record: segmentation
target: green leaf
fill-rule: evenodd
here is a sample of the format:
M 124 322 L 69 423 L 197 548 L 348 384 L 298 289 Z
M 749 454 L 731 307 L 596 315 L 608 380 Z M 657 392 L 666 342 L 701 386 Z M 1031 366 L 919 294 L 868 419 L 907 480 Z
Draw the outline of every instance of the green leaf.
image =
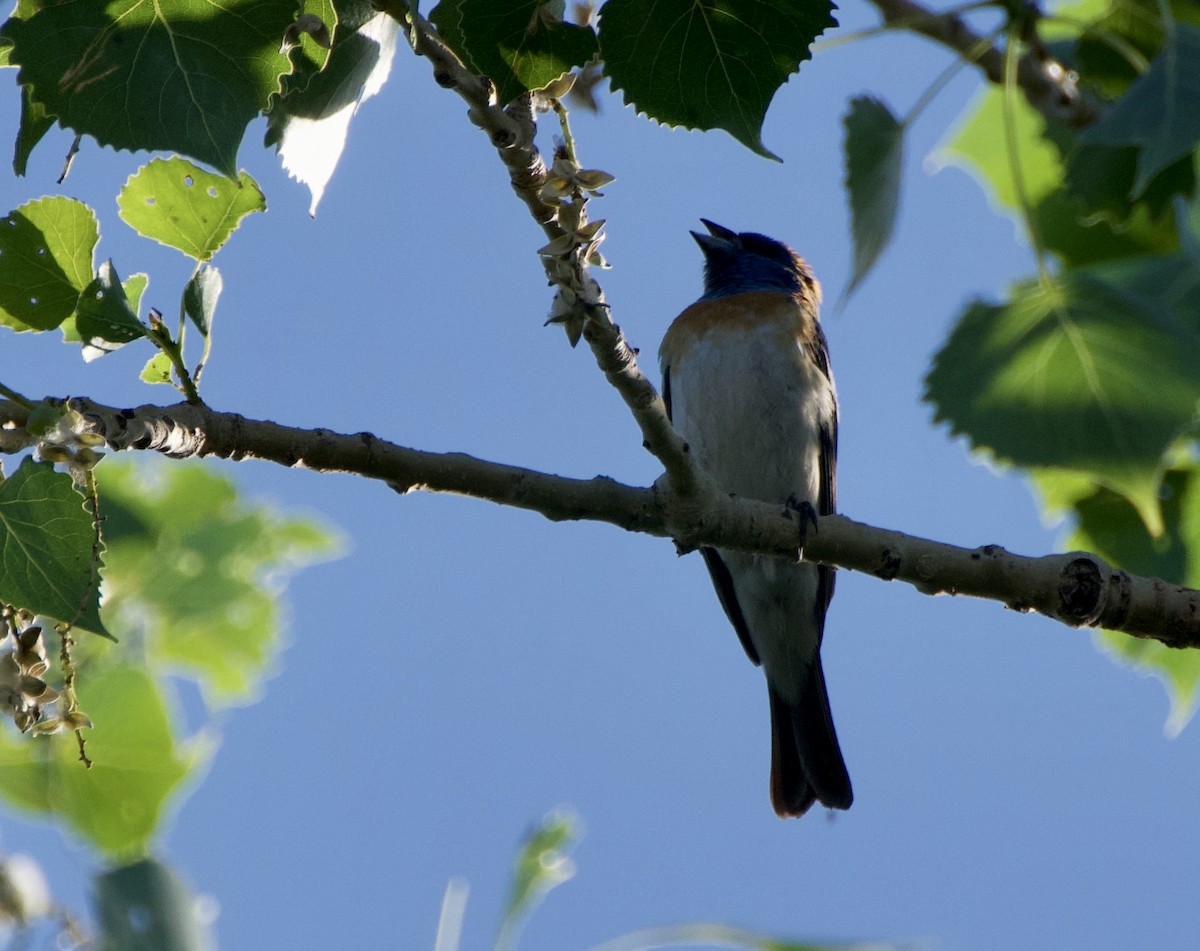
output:
M 139 379 L 149 384 L 172 384 L 172 374 L 173 365 L 170 359 L 166 354 L 159 352 L 150 358 L 139 375 Z
M 554 11 L 554 4 L 539 0 L 444 0 L 434 12 L 435 24 L 451 23 L 451 37 L 463 46 L 473 69 L 485 74 L 496 83 L 498 102 L 508 103 L 525 91 L 543 88 L 574 67 L 583 65 L 598 53 L 596 33 L 590 28 L 564 22 Z
M 660 123 L 692 129 L 723 128 L 750 149 L 769 158 L 778 158 L 762 143 L 761 128 L 768 106 L 777 91 L 810 55 L 810 43 L 827 28 L 836 26 L 831 0 L 760 0 L 736 5 L 723 0 L 607 0 L 601 11 L 600 42 L 606 73 L 628 103 Z
M 344 149 L 350 123 L 360 104 L 378 93 L 390 73 L 399 25 L 394 18 L 376 10 L 368 0 L 346 5 L 336 33 L 329 61 L 324 71 L 286 84 L 284 96 L 273 101 L 269 114 L 265 145 L 274 145 L 288 174 L 309 187 L 312 198 L 308 212 L 313 216 Z
M 28 87 L 22 87 L 22 98 L 19 128 L 14 150 L 13 168 L 15 175 L 23 177 L 26 173 L 28 159 L 34 148 L 54 124 L 54 117 L 48 114 L 44 106 L 33 99 Z
M 575 873 L 574 865 L 567 853 L 581 835 L 579 819 L 568 813 L 557 811 L 546 816 L 539 825 L 528 833 L 515 858 L 509 896 L 501 927 L 501 940 L 497 940 L 497 946 L 515 946 L 514 938 L 523 921 L 537 904 L 553 889 L 571 879 Z
M 183 296 L 184 310 L 203 336 L 210 334 L 213 317 L 223 286 L 223 282 L 219 270 L 212 265 L 202 265 L 192 276 L 185 288 Z
M 310 520 L 283 517 L 262 506 L 252 506 L 240 500 L 233 482 L 203 466 L 183 464 L 156 467 L 153 479 L 143 470 L 106 460 L 100 472 L 107 551 L 105 576 L 106 612 L 115 630 L 141 630 L 152 660 L 197 679 L 210 706 L 251 701 L 280 644 L 280 622 L 277 591 L 280 579 L 308 563 L 330 555 L 337 546 L 333 535 Z
M 1196 189 L 1189 201 L 1181 195 L 1174 199 L 1174 209 L 1176 226 L 1182 248 L 1195 262 L 1200 262 L 1200 189 Z M 1200 179 L 1200 153 L 1194 157 L 1193 172 Z
M 851 99 L 850 108 L 844 121 L 846 174 L 845 183 L 849 199 L 854 250 L 853 275 L 842 298 L 847 298 L 865 277 L 891 239 L 898 210 L 903 154 L 904 129 L 882 101 L 867 97 Z
M 89 207 L 76 200 L 56 196 L 37 199 L 26 203 L 0 220 L 0 323 L 19 331 L 54 329 L 75 311 L 79 294 L 91 282 L 93 274 L 93 252 L 99 236 L 96 218 Z
M 1136 202 L 1130 198 L 1136 174 L 1139 150 L 1135 147 L 1116 147 L 1081 145 L 1071 151 L 1067 158 L 1064 187 L 1094 213 L 1108 216 L 1119 228 L 1134 211 L 1144 207 L 1153 218 L 1158 218 L 1170 207 L 1176 195 L 1193 193 L 1197 186 L 1190 155 L 1169 165 L 1154 177 Z
M 954 432 L 966 435 L 974 449 L 986 450 L 999 459 L 1022 467 L 1051 467 L 1085 473 L 1130 499 L 1151 527 L 1158 525 L 1157 496 L 1163 453 L 1194 416 L 1200 396 L 1200 337 L 1147 303 L 1129 298 L 1092 276 L 1071 274 L 1048 286 L 1029 284 L 1018 287 L 1007 305 L 970 304 L 935 361 L 926 382 L 926 398 L 935 405 L 937 419 L 947 421 Z
M 1068 547 L 1089 550 L 1131 572 L 1190 587 L 1200 587 L 1200 469 L 1194 464 L 1166 472 L 1162 506 L 1165 532 L 1156 538 L 1150 536 L 1135 509 L 1123 498 L 1101 487 L 1075 504 L 1079 524 L 1067 543 Z M 1097 635 L 1113 659 L 1158 676 L 1166 688 L 1172 705 L 1165 729 L 1169 735 L 1178 735 L 1193 715 L 1200 695 L 1200 651 L 1171 649 L 1156 641 L 1132 637 L 1118 632 L 1105 631 Z
M 91 718 L 95 728 L 86 731 L 87 751 L 94 767 L 88 770 L 80 762 L 76 738 L 69 732 L 37 738 L 15 736 L 11 730 L 0 730 L 0 792 L 23 809 L 55 817 L 108 856 L 129 857 L 143 854 L 160 824 L 169 799 L 192 770 L 202 763 L 207 751 L 201 743 L 178 744 L 173 736 L 167 703 L 151 676 L 140 665 L 103 668 L 102 664 L 89 664 L 76 680 L 81 709 Z
M 1055 130 L 1062 140 L 1059 144 L 1048 137 L 1045 119 L 1018 96 L 1013 104 L 1016 147 L 1027 195 L 1032 206 L 1034 222 L 1047 249 L 1056 253 L 1065 263 L 1076 265 L 1130 255 L 1159 253 L 1176 250 L 1178 241 L 1171 222 L 1165 215 L 1155 220 L 1149 208 L 1141 202 L 1116 226 L 1101 216 L 1064 188 L 1066 174 L 1063 153 L 1075 144 L 1070 134 Z M 1003 90 L 992 90 L 978 97 L 954 133 L 937 148 L 941 160 L 960 166 L 979 181 L 1001 210 L 1024 225 L 1003 133 L 1005 103 Z
M 110 260 L 101 265 L 97 276 L 80 295 L 75 320 L 77 333 L 84 344 L 84 358 L 89 361 L 119 348 L 130 341 L 147 335 L 147 330 L 138 319 L 136 311 L 131 304 Z
M 1200 334 L 1200 260 L 1181 251 L 1166 255 L 1149 256 L 1099 263 L 1078 272 L 1096 277 L 1126 297 L 1148 302 L 1142 305 L 1168 312 L 1181 324 Z
M 189 0 L 65 0 L 44 6 L 26 19 L 9 19 L 0 34 L 12 43 L 9 60 L 20 67 L 19 82 L 33 87 L 33 97 L 66 127 L 118 149 L 173 150 L 203 161 L 232 177 L 236 171 L 236 155 L 246 127 L 266 105 L 292 64 L 280 48 L 284 33 L 298 11 L 295 0 L 225 0 L 220 4 Z
M 37 10 L 41 0 L 18 0 L 10 15 L 11 19 L 26 19 L 34 14 Z M 10 58 L 11 40 L 0 31 L 0 67 L 7 67 L 15 65 Z
M 122 288 L 130 311 L 136 316 L 140 311 L 141 299 L 149 280 L 148 276 L 142 272 L 132 275 L 122 282 Z M 77 320 L 68 320 L 61 325 L 65 343 L 84 343 L 77 329 Z
M 104 951 L 208 951 L 216 946 L 207 923 L 199 914 L 197 901 L 183 881 L 169 868 L 156 859 L 146 859 L 102 873 L 96 880 L 96 903 Z
M 296 70 L 284 78 L 285 89 L 288 83 L 303 75 L 311 75 L 326 68 L 330 55 L 329 46 L 318 42 L 313 29 L 285 31 L 284 45 L 299 50 L 293 57 Z M 334 36 L 340 21 L 338 7 L 357 5 L 361 0 L 315 0 L 303 0 L 302 4 L 304 17 L 320 21 L 320 26 L 327 41 Z M 297 28 L 300 24 L 299 18 L 293 26 Z
M 429 14 L 429 18 L 446 44 L 459 55 L 463 62 L 473 73 L 483 72 L 471 58 L 466 37 L 462 29 L 462 21 L 461 0 L 441 0 Z
M 58 472 L 48 463 L 35 463 L 27 457 L 13 475 L 0 484 L 0 601 L 112 638 L 99 617 L 99 556 L 93 551 L 95 539 L 94 523 L 69 475 Z
M 1085 144 L 1141 146 L 1132 194 L 1140 194 L 1159 171 L 1193 150 L 1200 142 L 1200 46 L 1200 28 L 1179 22 L 1167 35 L 1149 70 L 1137 79 L 1124 95 L 1100 121 L 1083 132 L 1080 138 Z
M 248 214 L 266 210 L 265 199 L 256 182 L 245 172 L 240 173 L 236 181 L 203 170 L 183 158 L 155 158 L 127 180 L 117 199 L 120 218 L 141 235 L 173 248 L 198 261 L 208 261 L 219 250 Z

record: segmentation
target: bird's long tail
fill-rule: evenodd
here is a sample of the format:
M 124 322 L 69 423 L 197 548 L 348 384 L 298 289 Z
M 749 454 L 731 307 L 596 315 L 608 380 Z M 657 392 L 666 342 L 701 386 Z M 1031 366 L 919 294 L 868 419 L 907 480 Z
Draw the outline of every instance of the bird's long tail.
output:
M 848 809 L 853 801 L 852 786 L 840 749 L 830 710 L 819 653 L 810 668 L 808 679 L 796 703 L 788 703 L 768 683 L 772 730 L 772 763 L 770 789 L 772 805 L 781 818 L 803 815 L 817 800 L 829 808 Z

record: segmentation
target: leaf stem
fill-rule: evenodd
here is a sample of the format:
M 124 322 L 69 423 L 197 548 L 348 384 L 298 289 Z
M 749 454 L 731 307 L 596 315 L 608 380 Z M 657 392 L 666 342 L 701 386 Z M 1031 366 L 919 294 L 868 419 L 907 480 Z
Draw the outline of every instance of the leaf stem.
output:
M 900 124 L 907 129 L 959 71 L 965 67 L 971 65 L 991 47 L 996 38 L 1002 34 L 1005 28 L 1001 26 L 986 36 L 979 39 L 973 48 L 955 59 L 938 75 L 910 109 Z
M 183 394 L 188 402 L 195 405 L 202 405 L 203 403 L 195 384 L 187 368 L 180 343 L 172 338 L 160 315 L 153 309 L 150 313 L 150 327 L 149 338 L 168 358 L 171 362 L 179 381 L 175 387 Z
M 559 99 L 553 99 L 552 106 L 558 118 L 563 137 L 563 146 L 567 159 L 573 163 L 578 164 L 576 153 L 575 141 L 569 123 L 569 112 Z
M 0 382 L 0 395 L 12 401 L 17 403 L 26 409 L 32 409 L 35 403 L 4 384 Z
M 1019 25 L 1009 25 L 1004 58 L 1004 98 L 1003 119 L 1006 153 L 1015 194 L 1035 253 L 1040 283 L 1047 288 L 1051 283 L 1051 276 L 1046 261 L 1046 251 L 1036 222 L 1026 186 L 1024 170 L 1021 164 L 1016 126 L 1017 67 L 1018 63 L 1017 45 Z

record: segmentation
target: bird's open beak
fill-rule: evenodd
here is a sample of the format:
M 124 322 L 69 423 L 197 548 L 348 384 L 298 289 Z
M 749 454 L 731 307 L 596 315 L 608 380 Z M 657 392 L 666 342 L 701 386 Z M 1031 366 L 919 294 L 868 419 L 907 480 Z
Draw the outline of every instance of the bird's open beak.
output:
M 700 219 L 710 234 L 704 234 L 692 231 L 690 233 L 705 255 L 715 252 L 728 251 L 736 244 L 738 237 L 737 233 L 731 230 L 706 219 Z

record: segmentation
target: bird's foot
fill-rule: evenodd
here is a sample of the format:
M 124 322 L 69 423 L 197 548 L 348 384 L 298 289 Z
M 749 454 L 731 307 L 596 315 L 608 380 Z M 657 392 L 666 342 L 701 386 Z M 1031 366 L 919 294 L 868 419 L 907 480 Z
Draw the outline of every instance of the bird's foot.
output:
M 793 511 L 799 515 L 800 542 L 799 548 L 802 553 L 806 545 L 808 528 L 810 523 L 814 532 L 818 530 L 817 514 L 812 504 L 806 500 L 799 500 L 793 491 L 785 502 L 784 516 L 791 519 Z

